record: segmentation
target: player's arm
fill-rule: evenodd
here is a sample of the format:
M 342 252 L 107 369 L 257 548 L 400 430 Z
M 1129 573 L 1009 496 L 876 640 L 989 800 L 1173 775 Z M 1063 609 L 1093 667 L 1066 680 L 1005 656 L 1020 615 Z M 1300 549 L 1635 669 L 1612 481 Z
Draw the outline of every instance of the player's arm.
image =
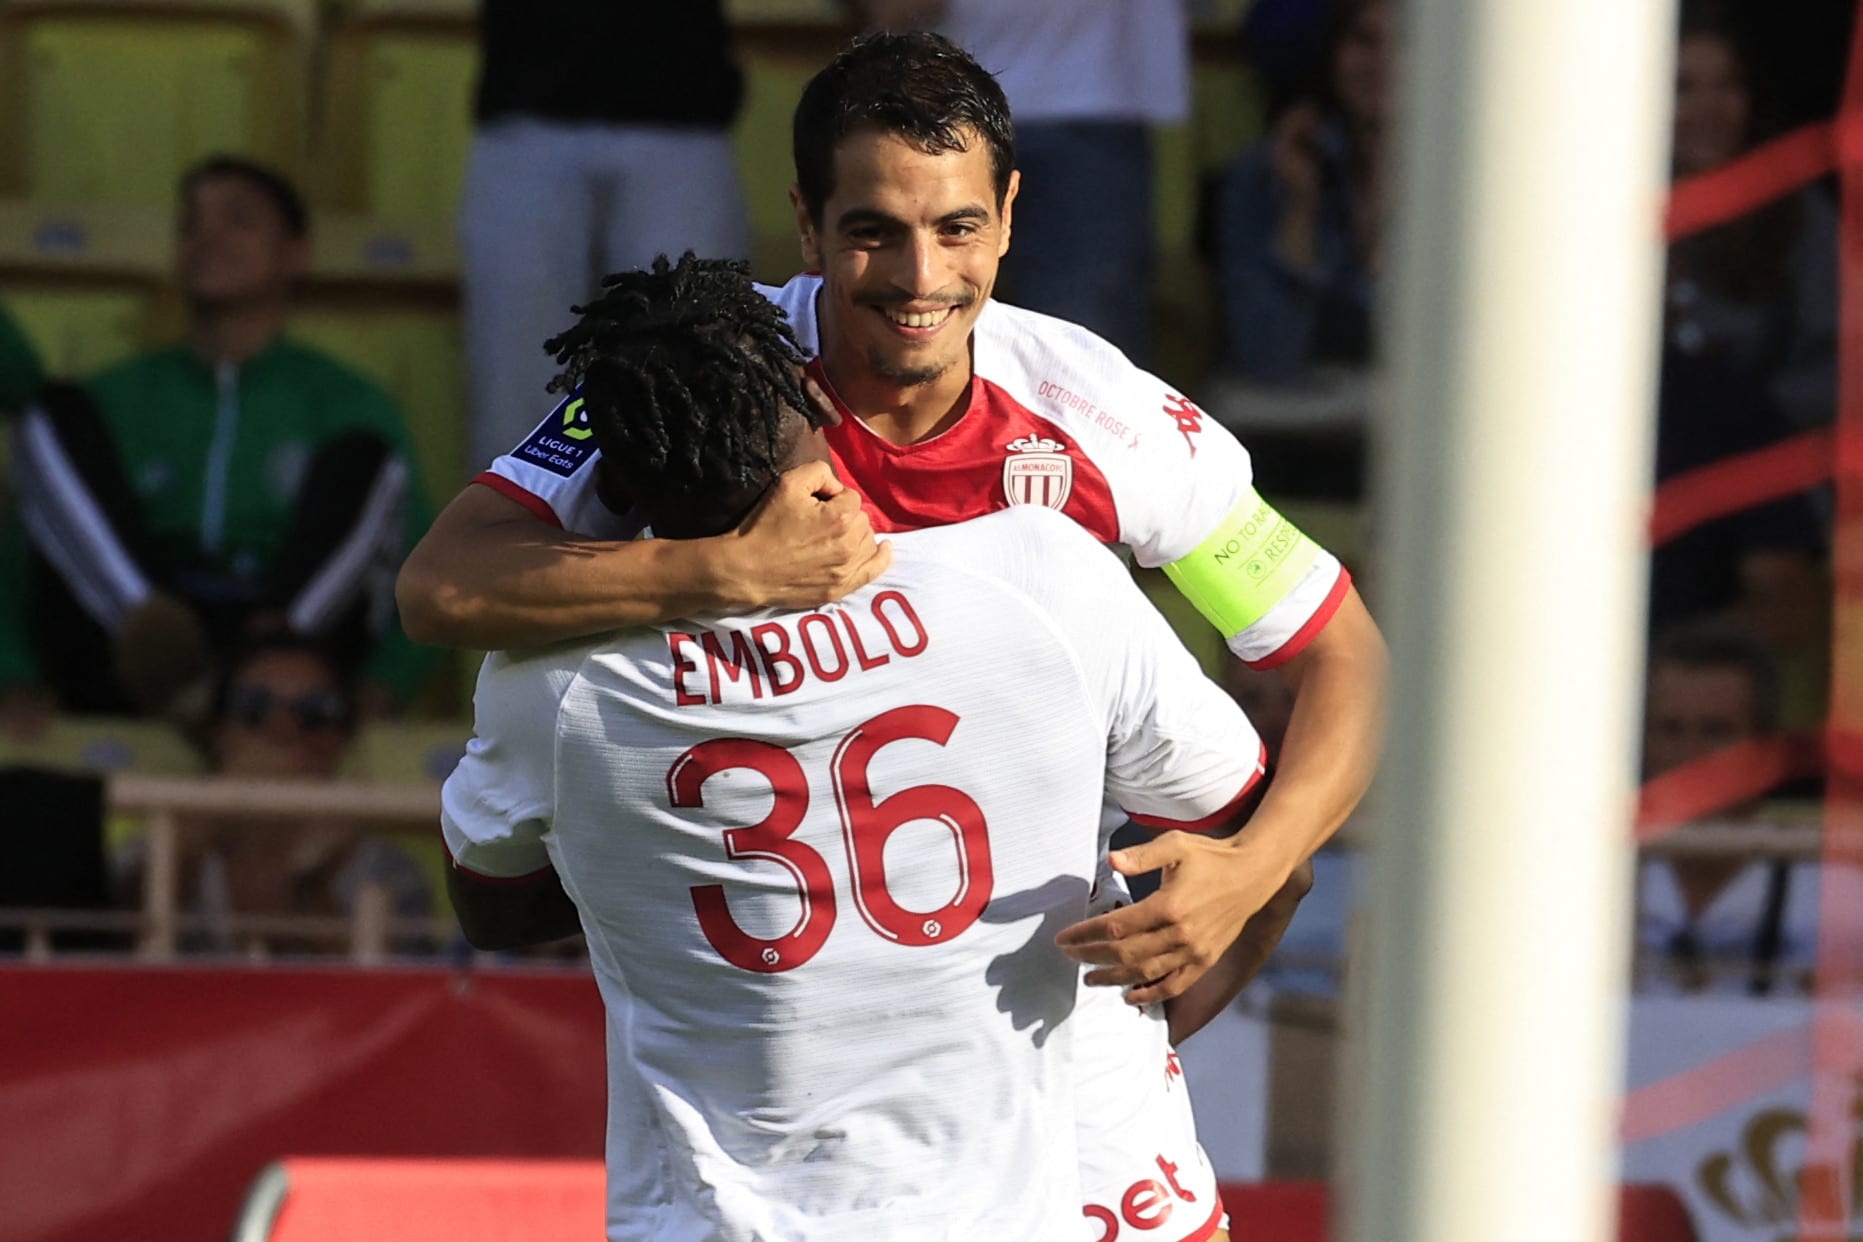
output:
M 1272 788 L 1245 829 L 1226 841 L 1177 832 L 1112 855 L 1110 865 L 1123 874 L 1163 871 L 1159 891 L 1140 903 L 1069 929 L 1061 943 L 1073 956 L 1100 968 L 1088 980 L 1129 986 L 1134 1003 L 1161 1001 L 1182 994 L 1239 936 L 1245 924 L 1345 820 L 1369 786 L 1380 746 L 1387 659 L 1382 638 L 1340 563 L 1275 511 L 1249 485 L 1249 459 L 1235 439 L 1178 396 L 1167 406 L 1183 434 L 1179 440 L 1151 435 L 1145 452 L 1124 458 L 1122 534 L 1144 564 L 1159 566 L 1223 636 L 1232 652 L 1258 668 L 1278 668 L 1294 690 L 1295 706 Z M 1185 539 L 1187 525 L 1201 533 Z
M 1133 1004 L 1151 1003 L 1182 995 L 1240 937 L 1243 927 L 1343 823 L 1370 784 L 1380 744 L 1387 660 L 1381 636 L 1352 589 L 1346 586 L 1333 616 L 1283 668 L 1297 696 L 1275 779 L 1245 828 L 1226 840 L 1177 831 L 1109 855 L 1110 866 L 1124 875 L 1163 871 L 1159 890 L 1133 906 L 1075 925 L 1058 941 L 1071 956 L 1098 968 L 1087 975 L 1087 983 L 1126 986 Z
M 493 654 L 482 666 L 475 696 L 474 733 L 463 756 L 442 787 L 441 835 L 448 854 L 447 889 L 463 932 L 474 948 L 504 950 L 562 939 L 581 930 L 577 912 L 551 862 L 545 839 L 554 818 L 557 715 L 563 695 L 574 679 L 574 664 L 547 654 L 516 656 Z
M 488 651 L 531 646 L 709 611 L 744 611 L 763 607 L 814 608 L 875 579 L 890 563 L 890 545 L 876 542 L 857 495 L 843 486 L 824 463 L 785 473 L 759 507 L 734 531 L 710 539 L 610 541 L 586 538 L 552 526 L 524 504 L 480 483 L 469 486 L 447 506 L 404 563 L 397 582 L 397 599 L 406 630 L 416 641 Z
M 1167 869 L 1159 892 L 1138 903 L 1070 926 L 1055 941 L 1071 958 L 1090 966 L 1087 985 L 1125 986 L 1134 1005 L 1170 1000 L 1183 994 L 1221 958 L 1231 969 L 1200 996 L 1205 1006 L 1224 1001 L 1251 976 L 1282 933 L 1305 887 L 1292 879 L 1301 858 L 1275 869 L 1247 859 L 1228 864 L 1233 843 L 1247 836 L 1247 828 L 1226 840 L 1209 835 L 1229 833 L 1251 816 L 1266 768 L 1262 739 L 1237 704 L 1211 681 L 1119 563 L 1080 530 L 1033 511 L 1020 517 L 1024 532 L 1042 536 L 1039 548 L 1046 572 L 1031 576 L 1036 598 L 1049 600 L 1051 619 L 1075 652 L 1091 700 L 1107 712 L 1106 792 L 1136 823 L 1163 834 L 1157 842 L 1111 854 L 1113 868 L 1130 873 L 1120 859 L 1171 841 L 1224 860 L 1215 878 L 1225 901 L 1216 913 L 1188 903 L 1175 868 Z M 1251 920 L 1265 909 L 1233 956 L 1225 958 Z M 1192 1030 L 1208 1018 L 1189 1014 L 1182 1025 Z
M 524 878 L 496 883 L 455 866 L 448 866 L 446 875 L 448 895 L 467 941 L 479 950 L 500 951 L 542 944 L 572 936 L 582 931 L 577 910 L 552 866 Z

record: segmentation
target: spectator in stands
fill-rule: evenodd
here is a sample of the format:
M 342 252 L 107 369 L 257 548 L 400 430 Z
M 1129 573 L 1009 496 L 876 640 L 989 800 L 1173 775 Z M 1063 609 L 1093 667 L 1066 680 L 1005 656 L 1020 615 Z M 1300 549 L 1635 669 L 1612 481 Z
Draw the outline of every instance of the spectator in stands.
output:
M 1190 108 L 1190 46 L 1185 0 L 860 0 L 868 21 L 888 29 L 930 27 L 961 45 L 999 80 L 1012 108 L 1021 188 L 1014 205 L 1015 241 L 1002 266 L 998 294 L 1003 300 L 1079 323 L 1116 344 L 1142 366 L 1150 366 L 1154 228 L 1152 126 L 1185 122 Z
M 1228 172 L 1219 196 L 1214 237 L 1224 313 L 1224 365 L 1246 379 L 1266 384 L 1293 384 L 1316 363 L 1364 364 L 1371 356 L 1373 288 L 1383 264 L 1392 65 L 1392 26 L 1389 0 L 1336 0 L 1313 89 L 1274 118 L 1266 138 L 1243 153 Z
M 1789 423 L 1799 429 L 1830 424 L 1835 415 L 1838 266 L 1836 210 L 1822 187 L 1809 187 L 1708 231 L 1679 240 L 1669 250 L 1666 283 L 1666 333 L 1671 347 L 1680 354 L 1708 358 L 1758 378 Z M 1712 170 L 1743 154 L 1777 128 L 1769 122 L 1731 11 L 1717 0 L 1699 0 L 1684 5 L 1678 53 L 1672 172 L 1679 179 Z
M 1643 990 L 1726 991 L 1756 994 L 1803 989 L 1816 956 L 1818 869 L 1815 864 L 1748 856 L 1667 859 L 1647 856 L 1639 864 L 1637 918 L 1640 966 L 1638 987 Z M 1754 635 L 1726 621 L 1706 621 L 1675 629 L 1659 639 L 1651 654 L 1644 726 L 1645 777 L 1654 777 L 1737 744 L 1778 734 L 1781 688 L 1779 664 L 1770 649 Z M 1753 820 L 1757 806 L 1748 804 L 1726 810 L 1724 819 Z
M 420 918 L 433 913 L 432 884 L 424 867 L 406 851 L 346 820 L 258 815 L 238 821 L 219 818 L 186 824 L 182 831 L 182 908 L 206 923 L 182 941 L 191 950 L 269 954 L 343 951 L 350 933 L 333 929 L 329 935 L 259 934 L 237 928 L 237 916 L 313 916 L 355 918 L 360 907 L 372 901 L 381 915 Z M 335 779 L 352 742 L 357 718 L 352 681 L 340 657 L 312 640 L 282 634 L 256 639 L 235 658 L 219 687 L 206 743 L 212 771 L 218 775 L 257 781 L 303 782 Z M 393 946 L 404 953 L 431 949 L 431 935 L 394 937 Z M 130 871 L 140 869 L 139 845 L 127 861 Z
M 11 413 L 23 407 L 44 382 L 43 370 L 31 343 L 4 307 L 0 305 L 0 413 Z
M 1827 591 L 1821 569 L 1828 527 L 1809 493 L 1800 493 L 1702 524 L 1654 549 L 1651 561 L 1649 615 L 1652 632 L 1711 615 L 1734 614 L 1779 651 L 1794 659 L 1828 650 L 1820 620 L 1828 616 Z M 1658 487 L 1701 469 L 1774 444 L 1792 433 L 1771 403 L 1763 386 L 1753 376 L 1669 349 L 1662 361 L 1655 452 Z
M 722 0 L 634 0 L 625 4 L 564 0 L 482 0 L 478 22 L 482 62 L 476 107 L 477 124 L 460 209 L 463 308 L 471 418 L 469 441 L 473 473 L 520 442 L 533 429 L 555 366 L 541 345 L 575 303 L 594 293 L 602 273 L 646 267 L 659 253 L 749 257 L 749 227 L 729 132 L 744 94 Z
M 306 212 L 296 191 L 274 171 L 239 159 L 217 156 L 190 170 L 181 182 L 177 253 L 190 324 L 183 341 L 113 367 L 81 388 L 51 385 L 18 425 L 13 464 L 32 555 L 12 549 L 13 578 L 0 587 L 0 684 L 14 686 L 13 704 L 32 698 L 19 687 L 46 686 L 66 709 L 79 712 L 139 710 L 198 722 L 211 692 L 210 651 L 230 649 L 257 624 L 327 637 L 366 662 L 364 700 L 369 714 L 385 713 L 417 690 L 438 653 L 415 648 L 400 631 L 390 593 L 401 555 L 431 519 L 431 509 L 414 475 L 402 420 L 385 392 L 336 361 L 281 336 L 308 254 Z

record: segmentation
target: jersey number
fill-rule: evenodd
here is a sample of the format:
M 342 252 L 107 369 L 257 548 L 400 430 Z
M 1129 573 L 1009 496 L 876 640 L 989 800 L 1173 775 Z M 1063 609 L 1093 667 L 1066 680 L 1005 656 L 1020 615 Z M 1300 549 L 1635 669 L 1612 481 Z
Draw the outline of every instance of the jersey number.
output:
M 942 708 L 919 705 L 889 710 L 850 731 L 835 750 L 831 773 L 853 885 L 854 903 L 863 920 L 881 937 L 904 946 L 948 942 L 976 922 L 991 897 L 993 879 L 986 820 L 977 804 L 963 792 L 944 785 L 915 785 L 876 802 L 868 785 L 868 768 L 878 751 L 897 740 L 918 739 L 945 746 L 960 717 Z M 724 830 L 724 845 L 728 858 L 771 860 L 790 871 L 800 902 L 800 914 L 788 932 L 770 940 L 745 933 L 730 913 L 722 884 L 697 885 L 689 890 L 700 926 L 708 942 L 729 962 L 745 970 L 771 974 L 792 969 L 810 960 L 823 946 L 837 917 L 833 876 L 821 853 L 792 837 L 805 818 L 809 803 L 808 781 L 799 761 L 787 750 L 767 742 L 730 738 L 706 741 L 682 754 L 666 775 L 671 804 L 678 809 L 703 807 L 702 786 L 713 775 L 738 768 L 756 771 L 770 783 L 774 796 L 770 814 L 752 826 Z M 913 820 L 939 822 L 950 832 L 956 853 L 958 884 L 950 901 L 930 912 L 911 912 L 895 902 L 886 885 L 885 844 L 897 829 Z

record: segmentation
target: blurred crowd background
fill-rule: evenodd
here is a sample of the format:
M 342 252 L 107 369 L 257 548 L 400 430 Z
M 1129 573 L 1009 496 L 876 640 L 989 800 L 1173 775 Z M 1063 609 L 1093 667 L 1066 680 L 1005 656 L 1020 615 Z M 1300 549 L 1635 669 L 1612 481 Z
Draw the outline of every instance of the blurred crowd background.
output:
M 139 910 L 153 894 L 144 828 L 152 809 L 172 808 L 178 852 L 160 865 L 177 907 L 170 949 L 260 956 L 354 951 L 366 923 L 376 953 L 461 953 L 446 916 L 432 831 L 304 806 L 201 815 L 124 778 L 217 775 L 259 782 L 429 783 L 445 775 L 469 728 L 472 659 L 412 645 L 393 617 L 394 568 L 440 504 L 548 411 L 542 345 L 601 274 L 685 250 L 743 257 L 776 284 L 796 270 L 787 124 L 799 88 L 843 40 L 872 24 L 943 29 L 1001 77 L 1014 109 L 1024 185 L 1000 297 L 1088 325 L 1192 395 L 1252 449 L 1260 488 L 1349 563 L 1377 609 L 1378 529 L 1367 464 L 1380 439 L 1379 288 L 1386 265 L 1399 16 L 1390 0 L 634 0 L 626 5 L 558 0 L 0 0 L 0 393 L 10 462 L 0 508 L 0 759 L 7 817 L 35 825 L 30 865 L 0 873 L 0 908 Z M 1645 774 L 1654 777 L 1734 746 L 1817 730 L 1828 694 L 1831 495 L 1819 488 L 1687 531 L 1653 555 Z M 1832 424 L 1837 403 L 1837 215 L 1833 187 L 1818 184 L 1669 250 L 1653 484 Z M 1688 0 L 1678 33 L 1673 176 L 1703 174 L 1836 107 L 1852 13 L 1842 0 L 1772 6 Z M 1816 948 L 1816 864 L 1755 857 L 1647 858 L 1639 870 L 1638 986 L 1647 990 L 1803 991 Z M 1355 866 L 1349 850 L 1329 854 L 1272 979 L 1291 992 L 1335 993 L 1351 935 Z M 1278 678 L 1249 673 L 1166 586 L 1152 595 L 1276 743 L 1288 705 Z M 0 925 L 0 948 L 132 949 L 145 924 L 84 933 L 19 915 Z M 1730 814 L 1753 823 L 1791 821 L 1820 788 L 1814 759 Z

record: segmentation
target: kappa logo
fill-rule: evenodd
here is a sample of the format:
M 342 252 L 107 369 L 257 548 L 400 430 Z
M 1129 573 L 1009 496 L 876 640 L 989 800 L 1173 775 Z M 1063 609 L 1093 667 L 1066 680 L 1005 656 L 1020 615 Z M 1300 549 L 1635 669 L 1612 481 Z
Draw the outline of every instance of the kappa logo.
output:
M 1073 463 L 1061 442 L 1035 436 L 1027 436 L 1011 442 L 1006 447 L 1010 455 L 1004 462 L 1003 480 L 1004 492 L 1010 504 L 1032 504 L 1062 511 L 1071 492 Z
M 1191 455 L 1195 457 L 1197 450 L 1195 436 L 1201 434 L 1204 412 L 1188 399 L 1178 394 L 1173 393 L 1168 395 L 1163 413 L 1174 419 L 1178 431 L 1184 436 Z

